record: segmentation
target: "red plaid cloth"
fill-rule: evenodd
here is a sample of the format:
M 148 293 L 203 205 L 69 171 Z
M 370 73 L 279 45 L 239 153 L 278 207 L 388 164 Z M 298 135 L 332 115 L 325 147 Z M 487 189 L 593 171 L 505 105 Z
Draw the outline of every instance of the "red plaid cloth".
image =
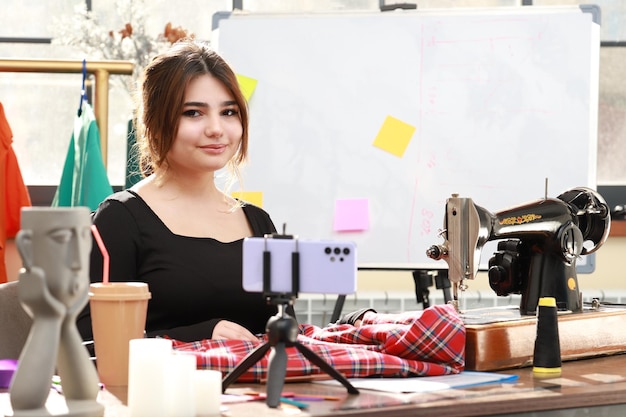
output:
M 367 312 L 360 327 L 349 325 L 333 325 L 323 328 L 304 324 L 299 326 L 298 342 L 305 345 L 333 367 L 347 377 L 385 376 L 389 377 L 428 376 L 459 373 L 464 369 L 465 339 L 465 328 L 454 307 L 447 305 L 435 305 L 424 310 L 397 314 L 380 314 Z M 173 340 L 174 349 L 178 351 L 191 352 L 196 355 L 198 368 L 220 370 L 225 374 L 231 371 L 254 349 L 267 341 L 265 337 L 257 343 L 237 340 L 204 340 L 187 343 Z M 306 358 L 294 347 L 287 347 L 288 360 L 286 378 L 325 373 Z M 237 382 L 259 382 L 267 378 L 267 369 L 270 350 L 263 358 L 241 375 Z

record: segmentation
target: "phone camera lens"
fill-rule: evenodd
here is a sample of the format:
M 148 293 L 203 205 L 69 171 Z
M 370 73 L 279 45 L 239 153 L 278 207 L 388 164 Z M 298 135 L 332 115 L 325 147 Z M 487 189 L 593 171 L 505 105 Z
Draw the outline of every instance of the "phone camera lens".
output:
M 350 249 L 346 247 L 346 248 L 343 249 L 343 253 L 346 255 L 349 255 L 350 253 Z
M 332 251 L 330 247 L 326 247 L 324 251 L 325 251 L 326 254 L 331 254 Z
M 341 253 L 341 249 L 337 247 L 334 249 L 334 253 L 338 255 Z

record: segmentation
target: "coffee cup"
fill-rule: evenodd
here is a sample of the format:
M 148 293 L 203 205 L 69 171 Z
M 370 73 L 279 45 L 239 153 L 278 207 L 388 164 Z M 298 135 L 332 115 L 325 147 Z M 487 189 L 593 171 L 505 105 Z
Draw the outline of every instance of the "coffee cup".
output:
M 94 283 L 90 285 L 89 297 L 97 372 L 101 382 L 107 386 L 128 386 L 129 354 L 129 340 L 143 338 L 145 329 L 148 301 L 151 297 L 147 284 L 139 282 L 110 282 L 108 283 Z

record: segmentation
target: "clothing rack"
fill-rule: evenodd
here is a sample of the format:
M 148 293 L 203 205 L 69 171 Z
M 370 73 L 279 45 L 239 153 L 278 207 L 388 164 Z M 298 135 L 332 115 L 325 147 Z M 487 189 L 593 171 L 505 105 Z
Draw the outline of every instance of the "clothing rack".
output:
M 134 65 L 131 61 L 107 60 L 103 61 L 86 61 L 86 69 L 89 74 L 94 74 L 95 78 L 95 102 L 94 111 L 100 134 L 103 163 L 107 166 L 108 134 L 108 118 L 109 76 L 113 74 L 118 75 L 131 75 L 133 72 Z M 51 60 L 29 59 L 8 59 L 0 58 L 0 72 L 24 72 L 47 73 L 83 73 L 83 60 Z

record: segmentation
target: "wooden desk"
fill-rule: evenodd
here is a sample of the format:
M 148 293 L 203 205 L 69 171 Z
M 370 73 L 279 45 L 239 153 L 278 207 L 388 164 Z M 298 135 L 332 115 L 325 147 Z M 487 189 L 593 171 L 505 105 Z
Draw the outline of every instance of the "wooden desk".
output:
M 520 379 L 514 384 L 497 384 L 461 390 L 450 390 L 424 394 L 408 394 L 398 395 L 362 390 L 360 395 L 348 395 L 344 387 L 329 386 L 311 383 L 287 383 L 284 389 L 301 394 L 330 395 L 340 397 L 341 401 L 320 401 L 312 402 L 304 415 L 319 416 L 430 416 L 437 417 L 505 415 L 511 413 L 519 413 L 578 408 L 584 409 L 599 406 L 612 406 L 602 409 L 613 413 L 601 415 L 626 415 L 626 354 L 564 362 L 561 377 L 556 380 L 544 380 L 534 378 L 530 367 L 500 372 L 518 375 Z M 223 416 L 268 416 L 289 415 L 281 410 L 268 408 L 264 402 L 228 404 L 229 411 Z M 232 388 L 249 387 L 265 393 L 265 385 L 234 384 Z M 117 407 L 113 413 L 107 412 L 106 417 L 126 417 L 124 410 Z M 572 416 L 572 411 L 552 412 L 548 415 Z M 112 392 L 125 401 L 126 391 Z M 534 417 L 545 413 L 534 413 Z
M 450 390 L 424 394 L 390 394 L 364 390 L 358 395 L 348 395 L 344 387 L 323 385 L 311 383 L 290 383 L 285 385 L 285 390 L 303 394 L 330 395 L 340 397 L 340 401 L 321 401 L 309 402 L 310 406 L 306 411 L 296 415 L 309 416 L 361 416 L 365 417 L 382 416 L 424 416 L 441 417 L 502 416 L 517 413 L 530 413 L 534 416 L 560 416 L 589 415 L 626 416 L 626 354 L 612 356 L 563 362 L 561 378 L 554 380 L 534 379 L 531 368 L 512 369 L 501 373 L 519 375 L 519 380 L 514 384 L 496 384 L 460 390 Z M 295 415 L 278 409 L 271 409 L 262 401 L 228 404 L 228 410 L 222 416 L 253 417 Z M 101 392 L 99 399 L 106 407 L 105 417 L 130 417 L 126 405 L 126 388 Z M 229 390 L 247 387 L 265 393 L 265 385 L 243 384 L 233 384 Z M 8 400 L 8 393 L 0 393 L 0 403 Z M 0 416 L 6 408 L 0 406 Z M 569 409 L 581 409 L 577 414 Z M 514 414 L 519 417 L 525 414 Z

